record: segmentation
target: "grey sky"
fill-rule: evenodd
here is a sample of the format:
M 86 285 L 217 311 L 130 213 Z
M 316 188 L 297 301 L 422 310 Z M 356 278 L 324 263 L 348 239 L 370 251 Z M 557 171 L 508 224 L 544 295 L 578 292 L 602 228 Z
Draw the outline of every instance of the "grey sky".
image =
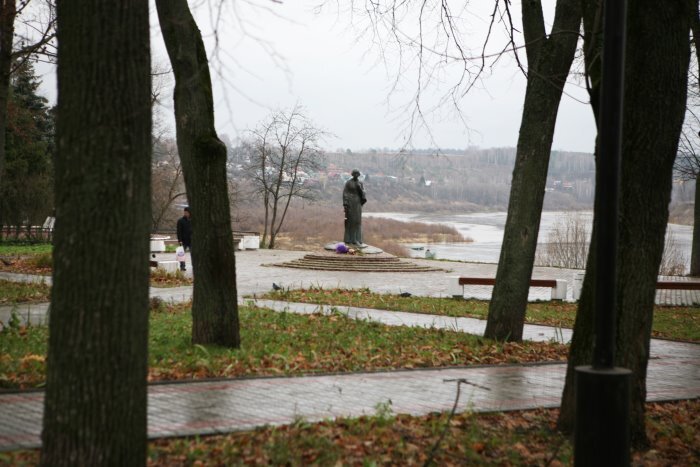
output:
M 354 150 L 373 147 L 399 147 L 405 140 L 407 127 L 405 106 L 416 91 L 416 67 L 405 66 L 397 83 L 397 54 L 390 53 L 381 59 L 370 37 L 359 32 L 367 23 L 360 13 L 350 17 L 347 11 L 339 11 L 336 2 L 314 13 L 314 8 L 321 0 L 287 0 L 280 4 L 268 0 L 239 0 L 225 3 L 226 7 L 221 12 L 215 11 L 215 1 L 190 2 L 210 53 L 218 131 L 234 138 L 253 127 L 273 109 L 288 108 L 298 103 L 304 107 L 308 117 L 335 136 L 327 141 L 327 148 L 350 148 Z M 434 143 L 424 129 L 413 133 L 413 147 L 461 148 L 470 145 L 485 147 L 516 146 L 525 88 L 525 79 L 511 55 L 503 58 L 473 90 L 458 100 L 467 129 L 448 103 L 429 113 L 427 118 Z M 592 152 L 595 135 L 594 123 L 585 91 L 579 86 L 567 85 L 559 114 L 553 149 Z M 493 2 L 472 2 L 467 12 L 458 12 L 465 27 L 465 41 L 476 55 L 479 51 Z M 448 67 L 423 92 L 426 108 L 433 106 L 458 76 Z M 169 67 L 157 22 L 157 15 L 153 6 L 151 11 L 153 62 Z M 496 24 L 489 52 L 499 50 L 506 39 L 502 26 Z M 401 31 L 409 36 L 416 33 L 411 21 L 407 20 Z M 549 16 L 553 16 L 554 0 L 542 0 Z M 516 0 L 512 4 L 513 18 L 519 21 L 520 3 Z M 48 76 L 45 80 L 47 87 L 56 86 Z M 162 100 L 169 106 L 171 99 L 169 95 Z M 522 45 L 522 35 L 515 40 Z M 524 51 L 519 57 L 525 63 Z M 172 112 L 164 109 L 163 116 Z

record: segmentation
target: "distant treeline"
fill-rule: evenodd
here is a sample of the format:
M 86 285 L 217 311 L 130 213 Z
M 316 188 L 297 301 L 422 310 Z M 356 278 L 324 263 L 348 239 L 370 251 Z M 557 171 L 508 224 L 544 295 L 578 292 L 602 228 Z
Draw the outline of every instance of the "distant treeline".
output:
M 515 161 L 515 148 L 496 148 L 484 149 L 471 148 L 463 150 L 447 150 L 438 155 L 425 149 L 407 153 L 384 153 L 380 152 L 358 153 L 346 152 L 329 154 L 326 159 L 330 171 L 349 171 L 357 166 L 368 178 L 365 184 L 368 190 L 376 189 L 382 201 L 391 204 L 413 204 L 417 202 L 434 202 L 448 210 L 451 203 L 491 209 L 506 209 L 508 201 L 512 172 Z M 555 151 L 551 154 L 545 209 L 579 209 L 591 206 L 594 192 L 595 166 L 593 154 Z M 413 193 L 412 197 L 407 190 Z
M 364 183 L 371 201 L 367 208 L 373 210 L 471 210 L 503 210 L 507 208 L 513 167 L 515 162 L 516 148 L 492 148 L 488 149 L 469 148 L 443 150 L 438 154 L 430 150 L 416 150 L 409 152 L 398 152 L 371 150 L 364 152 L 345 151 L 326 154 L 319 173 L 309 174 L 305 182 L 311 184 L 321 192 L 316 197 L 319 203 L 334 203 L 345 179 L 353 168 L 358 168 L 366 178 Z M 544 209 L 587 209 L 592 206 L 595 176 L 595 162 L 592 154 L 558 151 L 551 154 Z M 232 147 L 229 152 L 232 179 L 245 183 L 246 175 L 242 169 L 248 163 L 245 151 Z

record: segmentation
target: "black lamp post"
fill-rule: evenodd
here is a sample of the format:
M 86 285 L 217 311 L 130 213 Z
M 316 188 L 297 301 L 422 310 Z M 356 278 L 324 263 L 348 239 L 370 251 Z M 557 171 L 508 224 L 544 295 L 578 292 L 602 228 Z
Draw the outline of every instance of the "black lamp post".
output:
M 629 409 L 631 370 L 615 367 L 617 268 L 618 222 L 618 204 L 620 180 L 622 121 L 627 0 L 604 0 L 604 39 L 599 129 L 599 162 L 597 225 L 597 238 L 595 290 L 595 340 L 592 366 L 577 366 L 575 375 L 576 413 L 574 459 L 576 466 L 624 466 L 630 463 Z

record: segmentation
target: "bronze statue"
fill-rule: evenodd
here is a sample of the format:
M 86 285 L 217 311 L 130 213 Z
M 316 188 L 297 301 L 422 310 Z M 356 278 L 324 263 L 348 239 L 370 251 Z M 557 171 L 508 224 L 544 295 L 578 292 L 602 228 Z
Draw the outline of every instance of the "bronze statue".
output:
M 343 203 L 345 214 L 345 225 L 344 242 L 347 244 L 352 244 L 360 246 L 364 245 L 362 239 L 361 219 L 362 215 L 362 206 L 367 202 L 362 182 L 358 180 L 361 172 L 357 169 L 352 170 L 352 178 L 346 182 L 343 193 Z

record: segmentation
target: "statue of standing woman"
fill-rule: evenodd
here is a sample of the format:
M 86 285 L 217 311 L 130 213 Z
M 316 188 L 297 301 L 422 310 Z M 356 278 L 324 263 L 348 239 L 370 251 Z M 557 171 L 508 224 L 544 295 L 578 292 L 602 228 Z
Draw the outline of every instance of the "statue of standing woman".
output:
M 362 215 L 362 206 L 367 202 L 362 182 L 359 181 L 360 171 L 355 168 L 352 172 L 352 178 L 346 182 L 343 193 L 343 203 L 345 214 L 345 225 L 344 242 L 347 244 L 352 244 L 360 246 L 364 245 L 362 239 L 361 219 Z

